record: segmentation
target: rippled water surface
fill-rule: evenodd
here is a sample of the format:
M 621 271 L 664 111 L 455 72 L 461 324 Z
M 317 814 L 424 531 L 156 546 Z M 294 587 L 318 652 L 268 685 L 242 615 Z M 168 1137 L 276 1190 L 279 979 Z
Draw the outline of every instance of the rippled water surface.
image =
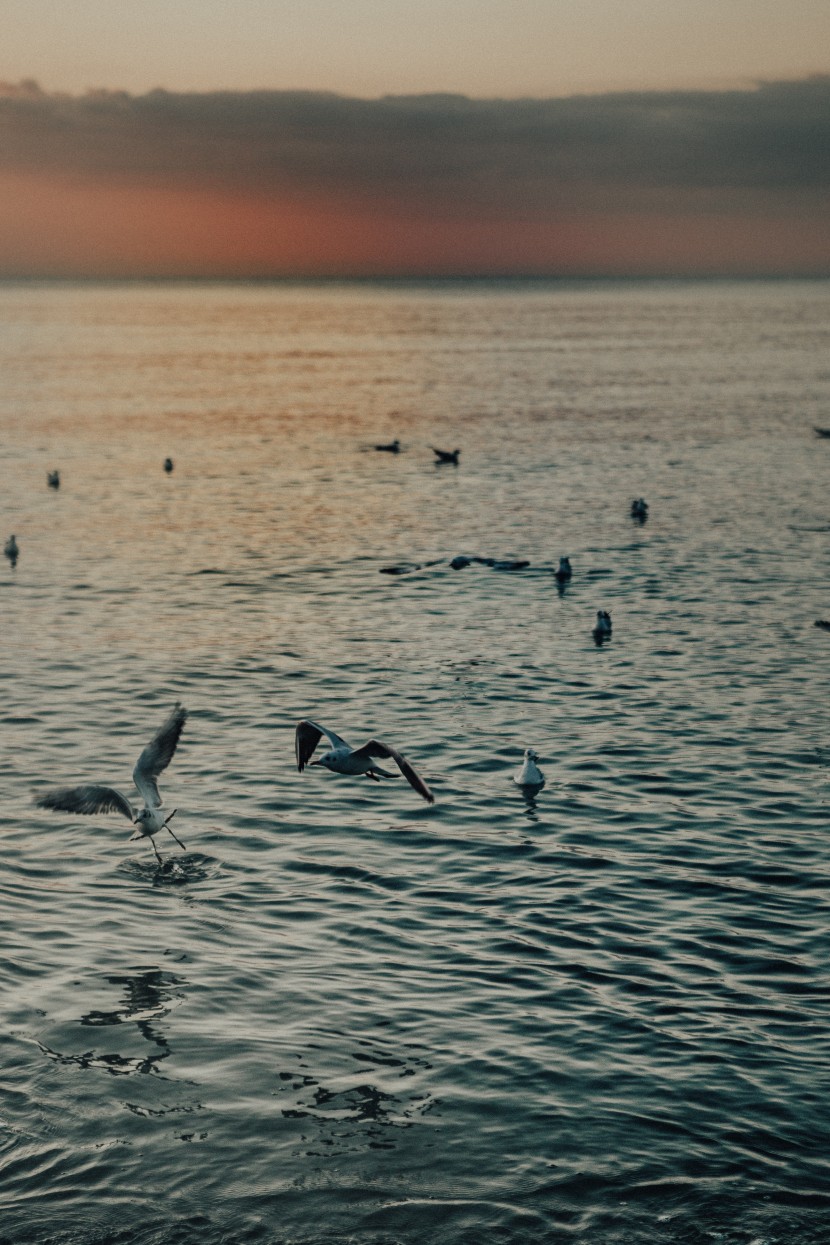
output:
M 830 616 L 830 444 L 812 426 L 830 426 L 830 285 L 780 282 L 744 284 L 352 286 L 0 286 L 1 539 L 16 533 L 20 561 L 0 566 L 2 726 L 0 1242 L 88 1245 L 517 1243 L 787 1245 L 830 1241 L 830 1055 L 828 745 L 830 635 L 813 624 Z M 33 798 L 48 785 L 102 780 L 130 791 L 135 758 L 178 698 L 191 714 L 162 787 L 186 852 L 165 835 L 163 868 L 120 816 L 77 817 L 36 809 Z M 293 725 L 311 715 L 358 745 L 374 734 L 402 748 L 437 793 L 431 808 L 404 781 L 377 783 L 294 767 Z M 536 747 L 548 784 L 533 796 L 511 782 L 525 746 Z M 531 562 L 524 570 L 448 566 L 457 553 Z M 598 648 L 590 635 L 597 609 L 611 611 L 613 638 Z M 560 593 L 549 569 L 570 554 L 574 580 Z M 460 467 L 435 467 L 431 446 L 461 449 Z M 644 525 L 628 515 L 638 495 L 651 505 Z M 371 448 L 398 436 L 397 457 Z

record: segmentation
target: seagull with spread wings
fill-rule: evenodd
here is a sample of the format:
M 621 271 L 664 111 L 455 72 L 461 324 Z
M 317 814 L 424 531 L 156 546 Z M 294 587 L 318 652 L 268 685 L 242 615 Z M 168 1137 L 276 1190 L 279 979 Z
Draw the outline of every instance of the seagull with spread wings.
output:
M 169 764 L 176 750 L 187 716 L 187 710 L 178 703 L 141 753 L 133 772 L 133 781 L 144 802 L 144 807 L 138 811 L 123 793 L 112 787 L 90 784 L 55 789 L 44 794 L 36 802 L 39 807 L 76 814 L 93 814 L 117 811 L 137 826 L 130 840 L 148 837 L 160 864 L 161 858 L 152 836 L 166 828 L 184 851 L 185 846 L 168 825 L 177 809 L 167 815 L 163 812 L 157 779 Z
M 399 751 L 373 738 L 359 748 L 353 749 L 340 737 L 325 727 L 309 720 L 301 720 L 296 727 L 295 744 L 298 770 L 303 771 L 307 764 L 322 766 L 336 773 L 351 775 L 365 775 L 377 781 L 381 778 L 393 778 L 397 776 L 377 766 L 377 760 L 388 759 L 394 761 L 401 773 L 415 790 L 429 803 L 434 803 L 434 796 L 430 789 L 408 760 Z M 310 760 L 323 734 L 330 740 L 331 748 L 315 761 Z

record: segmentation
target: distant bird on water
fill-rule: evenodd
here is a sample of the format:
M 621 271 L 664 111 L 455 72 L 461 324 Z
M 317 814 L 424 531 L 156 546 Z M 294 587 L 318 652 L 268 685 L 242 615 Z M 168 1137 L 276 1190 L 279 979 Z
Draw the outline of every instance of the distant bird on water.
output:
M 428 786 L 407 759 L 400 752 L 383 742 L 372 739 L 359 748 L 353 749 L 340 737 L 326 728 L 310 720 L 301 720 L 296 727 L 295 738 L 295 749 L 298 770 L 302 772 L 306 765 L 320 765 L 336 773 L 355 776 L 364 774 L 377 781 L 381 778 L 393 778 L 397 776 L 382 769 L 375 763 L 377 759 L 389 759 L 394 761 L 401 773 L 415 790 L 429 803 L 434 803 L 434 797 Z M 311 758 L 320 739 L 324 734 L 332 744 L 331 749 L 313 762 Z
M 60 486 L 60 474 L 59 470 L 54 470 L 47 473 L 47 483 L 50 488 L 57 490 Z
M 822 438 L 830 438 L 830 428 L 814 426 L 817 435 Z
M 830 620 L 820 619 L 816 620 L 814 625 L 819 628 L 825 630 L 830 631 Z
M 12 568 L 15 568 L 19 553 L 19 547 L 16 541 L 16 537 L 13 533 L 4 544 L 4 553 L 11 563 Z
M 645 522 L 648 517 L 648 504 L 643 498 L 639 498 L 632 501 L 630 511 L 631 517 L 641 522 Z
M 178 703 L 141 753 L 133 772 L 133 780 L 145 804 L 140 811 L 134 808 L 124 794 L 112 787 L 92 784 L 55 789 L 44 794 L 35 802 L 39 807 L 76 814 L 93 814 L 107 812 L 119 812 L 137 827 L 130 841 L 148 836 L 158 861 L 163 863 L 152 836 L 166 828 L 184 851 L 186 847 L 170 828 L 169 823 L 177 809 L 166 815 L 162 812 L 162 802 L 157 783 L 158 776 L 167 768 L 175 752 L 188 712 Z
M 457 448 L 451 451 L 442 450 L 431 446 L 436 457 L 436 465 L 446 464 L 459 465 L 459 456 L 461 451 Z
M 533 749 L 529 748 L 524 750 L 524 760 L 514 776 L 514 782 L 518 785 L 525 787 L 541 787 L 545 781 L 544 775 L 537 765 L 538 755 Z
M 165 472 L 169 474 L 173 472 L 174 466 L 173 459 L 169 456 L 165 458 L 163 466 Z
M 612 633 L 612 627 L 611 618 L 609 612 L 605 610 L 598 610 L 596 622 L 592 632 L 595 643 L 599 646 L 611 637 Z
M 569 558 L 570 557 L 564 556 L 559 559 L 559 565 L 554 574 L 558 584 L 563 585 L 570 581 L 572 577 L 572 569 Z
M 376 451 L 387 452 L 395 454 L 400 453 L 400 442 L 396 437 L 392 442 L 384 444 L 376 444 L 374 447 Z

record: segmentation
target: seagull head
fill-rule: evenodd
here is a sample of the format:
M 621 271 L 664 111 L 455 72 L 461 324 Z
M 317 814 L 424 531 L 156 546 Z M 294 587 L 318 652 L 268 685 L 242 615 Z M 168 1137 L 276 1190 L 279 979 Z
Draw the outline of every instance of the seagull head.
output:
M 538 754 L 535 750 L 531 748 L 527 748 L 524 753 L 525 757 L 529 760 L 536 762 L 539 758 Z

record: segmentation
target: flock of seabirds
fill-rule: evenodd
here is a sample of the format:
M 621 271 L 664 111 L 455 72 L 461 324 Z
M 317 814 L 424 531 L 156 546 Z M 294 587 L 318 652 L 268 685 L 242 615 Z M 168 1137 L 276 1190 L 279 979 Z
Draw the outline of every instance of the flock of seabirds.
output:
M 133 771 L 133 781 L 144 805 L 138 809 L 119 789 L 98 783 L 51 789 L 36 800 L 37 807 L 74 814 L 120 813 L 136 827 L 129 841 L 147 837 L 160 865 L 164 864 L 153 837 L 165 829 L 184 851 L 186 846 L 169 825 L 177 810 L 165 813 L 157 780 L 172 760 L 189 713 L 179 702 L 140 754 Z M 434 803 L 433 792 L 405 755 L 390 745 L 374 738 L 354 749 L 335 732 L 311 720 L 303 718 L 295 728 L 295 757 L 300 773 L 308 766 L 321 766 L 336 774 L 367 777 L 375 781 L 397 777 L 381 767 L 378 761 L 392 761 L 413 789 L 428 803 Z M 546 782 L 538 763 L 538 753 L 528 747 L 512 780 L 527 793 L 539 792 Z M 519 570 L 529 565 L 526 561 L 499 561 L 493 558 L 458 555 L 448 563 L 456 571 L 475 563 L 502 570 Z M 591 635 L 598 647 L 612 637 L 612 625 L 609 611 L 600 609 Z M 570 581 L 573 573 L 569 557 L 562 556 L 553 576 L 561 590 Z M 432 447 L 438 465 L 459 466 L 460 449 L 443 450 Z M 648 518 L 648 504 L 642 497 L 631 501 L 631 519 L 643 524 Z M 4 554 L 14 569 L 20 553 L 14 533 L 5 543 Z M 438 562 L 381 568 L 385 574 L 403 574 Z M 402 447 L 398 438 L 391 442 L 373 446 L 376 451 L 398 454 Z M 60 489 L 60 472 L 56 470 L 47 472 L 48 488 Z M 315 760 L 311 760 L 323 735 L 331 746 Z M 162 466 L 167 475 L 174 471 L 173 459 L 167 456 Z M 817 620 L 815 626 L 830 631 L 829 620 Z M 830 429 L 815 429 L 818 435 L 830 438 Z

